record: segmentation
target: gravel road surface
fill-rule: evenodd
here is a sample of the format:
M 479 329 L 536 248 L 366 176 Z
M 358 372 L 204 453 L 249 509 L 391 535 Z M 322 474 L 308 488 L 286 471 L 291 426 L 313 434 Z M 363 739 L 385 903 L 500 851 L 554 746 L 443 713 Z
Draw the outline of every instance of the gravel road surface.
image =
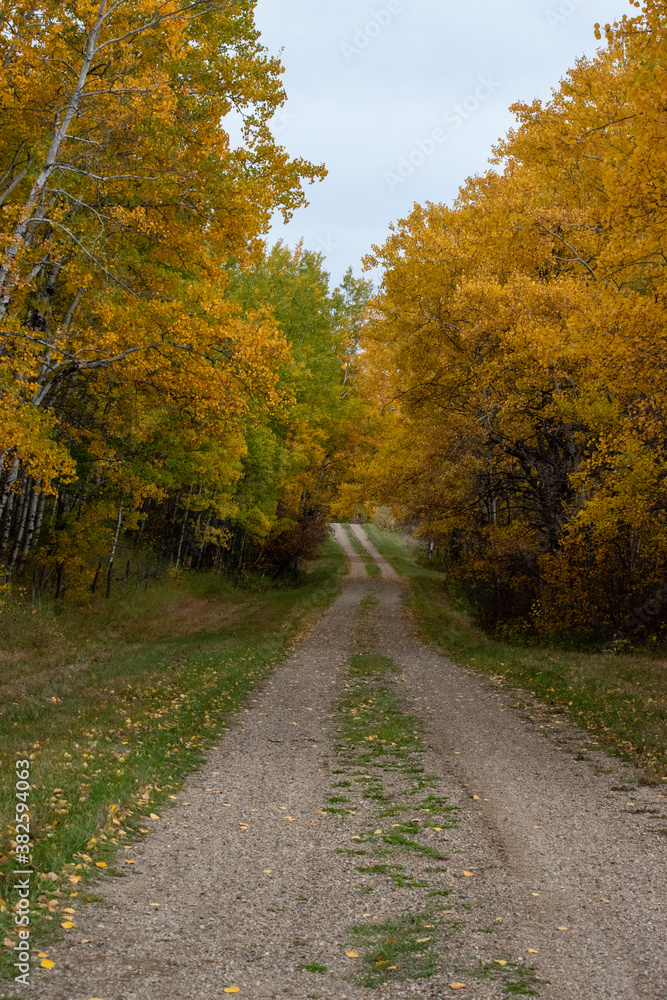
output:
M 137 862 L 123 878 L 107 878 L 98 890 L 103 900 L 80 912 L 75 930 L 49 951 L 57 967 L 33 972 L 29 996 L 51 1000 L 218 1000 L 233 992 L 248 1000 L 466 997 L 470 1000 L 496 1000 L 522 992 L 551 1000 L 667 1000 L 667 883 L 665 868 L 665 789 L 635 786 L 631 769 L 595 750 L 576 760 L 582 734 L 566 719 L 417 643 L 402 605 L 402 583 L 357 525 L 352 529 L 381 568 L 381 577 L 371 580 L 341 525 L 334 536 L 349 557 L 350 569 L 342 594 L 301 639 L 286 662 L 240 712 L 201 770 L 192 775 L 161 820 L 146 820 L 151 834 L 124 854 Z M 404 710 L 424 723 L 423 767 L 438 795 L 446 797 L 457 825 L 423 828 L 421 854 L 383 846 L 380 829 L 377 802 L 358 790 L 380 782 L 396 799 L 413 793 L 404 774 L 378 760 L 358 770 L 336 728 L 342 715 L 339 700 L 350 688 L 348 660 L 371 651 L 392 659 L 398 668 L 386 684 Z M 432 941 L 437 940 L 435 971 L 428 978 L 392 980 L 368 988 L 358 982 L 363 949 L 350 927 L 388 925 L 400 914 L 436 913 Z M 358 845 L 392 864 L 390 876 L 353 851 Z M 411 823 L 423 822 L 430 809 L 420 808 Z M 338 789 L 341 808 L 330 806 Z

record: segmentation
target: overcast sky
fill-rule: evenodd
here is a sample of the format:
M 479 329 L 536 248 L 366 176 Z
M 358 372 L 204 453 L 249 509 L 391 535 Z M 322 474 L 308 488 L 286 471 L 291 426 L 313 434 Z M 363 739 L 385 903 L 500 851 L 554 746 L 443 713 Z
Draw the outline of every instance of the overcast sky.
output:
M 389 223 L 407 215 L 415 201 L 452 201 L 466 177 L 484 170 L 494 141 L 514 123 L 508 106 L 518 100 L 545 99 L 577 58 L 595 53 L 594 23 L 613 21 L 631 9 L 625 0 L 374 0 L 258 0 L 256 19 L 264 42 L 273 55 L 282 52 L 288 101 L 280 117 L 274 119 L 275 133 L 288 152 L 327 166 L 328 178 L 307 189 L 310 205 L 298 211 L 289 225 L 275 224 L 269 240 L 284 239 L 291 247 L 303 236 L 306 248 L 323 251 L 334 284 L 350 265 L 360 276 L 362 256 L 386 238 Z

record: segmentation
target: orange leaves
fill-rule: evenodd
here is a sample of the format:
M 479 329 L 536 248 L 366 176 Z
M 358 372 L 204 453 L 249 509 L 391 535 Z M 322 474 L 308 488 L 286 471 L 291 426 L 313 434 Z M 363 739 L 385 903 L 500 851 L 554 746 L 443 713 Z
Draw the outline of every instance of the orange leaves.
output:
M 667 153 L 664 141 L 664 74 L 654 69 L 667 59 L 667 16 L 664 3 L 643 7 L 632 32 L 608 26 L 609 48 L 574 68 L 548 102 L 513 107 L 520 123 L 497 148 L 496 170 L 468 181 L 454 205 L 416 205 L 368 260 L 385 270 L 362 341 L 369 391 L 378 406 L 392 407 L 382 424 L 375 453 L 358 470 L 363 492 L 438 543 L 449 572 L 462 583 L 485 625 L 507 627 L 509 637 L 531 633 L 612 636 L 632 607 L 637 609 L 634 627 L 641 634 L 641 608 L 657 596 L 667 567 L 667 530 L 663 514 L 667 509 L 667 461 L 662 443 L 667 435 L 664 359 L 667 350 L 666 269 L 667 218 L 659 206 L 667 196 Z

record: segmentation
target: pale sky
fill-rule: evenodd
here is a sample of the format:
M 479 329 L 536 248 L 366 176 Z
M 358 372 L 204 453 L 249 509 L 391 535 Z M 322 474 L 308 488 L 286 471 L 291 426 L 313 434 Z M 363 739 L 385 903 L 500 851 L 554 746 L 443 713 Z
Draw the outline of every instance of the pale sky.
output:
M 282 52 L 288 101 L 280 118 L 274 118 L 274 133 L 290 154 L 325 164 L 330 172 L 324 181 L 307 188 L 310 205 L 299 210 L 287 227 L 281 221 L 272 228 L 269 243 L 281 238 L 292 246 L 303 236 L 306 248 L 324 252 L 334 285 L 350 265 L 361 276 L 361 257 L 387 237 L 389 223 L 406 216 L 415 202 L 451 202 L 467 176 L 485 171 L 492 144 L 514 123 L 508 106 L 518 100 L 545 99 L 577 58 L 595 53 L 594 22 L 606 23 L 632 11 L 626 0 L 374 0 L 258 0 L 256 18 L 264 43 L 273 55 Z

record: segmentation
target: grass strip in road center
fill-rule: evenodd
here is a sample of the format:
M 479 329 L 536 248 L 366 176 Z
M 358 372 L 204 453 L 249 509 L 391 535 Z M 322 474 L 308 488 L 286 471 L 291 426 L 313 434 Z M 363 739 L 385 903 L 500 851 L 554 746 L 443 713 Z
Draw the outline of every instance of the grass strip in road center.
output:
M 394 978 L 401 980 L 429 976 L 442 966 L 442 941 L 459 926 L 455 919 L 446 919 L 434 908 L 433 901 L 450 895 L 446 867 L 433 867 L 433 861 L 447 861 L 437 840 L 440 833 L 456 824 L 456 811 L 438 791 L 438 777 L 426 774 L 421 758 L 426 749 L 422 721 L 402 710 L 396 691 L 392 689 L 402 668 L 391 659 L 371 651 L 351 656 L 342 694 L 337 704 L 337 720 L 334 734 L 338 751 L 338 766 L 333 772 L 335 781 L 323 811 L 349 817 L 357 832 L 350 836 L 350 846 L 337 851 L 360 858 L 355 868 L 363 880 L 355 887 L 360 895 L 371 895 L 383 882 L 418 893 L 413 909 L 381 924 L 371 922 L 356 925 L 348 930 L 355 947 L 362 951 L 353 979 L 363 986 L 374 987 Z M 369 624 L 375 599 L 362 600 L 358 615 L 360 632 Z M 363 813 L 362 825 L 353 817 Z
M 344 524 L 343 526 L 355 551 L 362 559 L 364 563 L 366 571 L 369 577 L 374 578 L 378 577 L 382 574 L 380 568 L 373 557 L 366 550 L 359 539 L 353 531 L 350 524 Z

